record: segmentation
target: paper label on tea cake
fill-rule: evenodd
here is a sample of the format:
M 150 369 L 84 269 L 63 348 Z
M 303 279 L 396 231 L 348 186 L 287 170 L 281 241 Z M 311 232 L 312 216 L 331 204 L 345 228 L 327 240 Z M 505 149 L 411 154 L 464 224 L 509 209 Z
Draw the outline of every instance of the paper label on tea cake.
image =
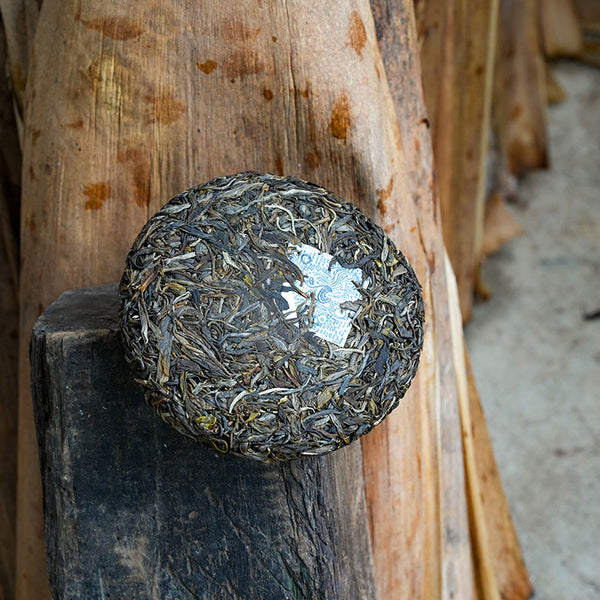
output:
M 342 303 L 359 300 L 361 295 L 355 284 L 359 286 L 366 285 L 361 268 L 346 268 L 332 261 L 333 256 L 308 245 L 291 248 L 289 258 L 300 269 L 304 276 L 303 282 L 295 282 L 296 287 L 308 295 L 308 299 L 294 291 L 283 292 L 282 295 L 290 306 L 288 313 L 290 317 L 295 316 L 297 309 L 309 302 L 313 293 L 315 301 L 311 330 L 316 335 L 339 346 L 344 346 L 356 311 L 341 308 Z

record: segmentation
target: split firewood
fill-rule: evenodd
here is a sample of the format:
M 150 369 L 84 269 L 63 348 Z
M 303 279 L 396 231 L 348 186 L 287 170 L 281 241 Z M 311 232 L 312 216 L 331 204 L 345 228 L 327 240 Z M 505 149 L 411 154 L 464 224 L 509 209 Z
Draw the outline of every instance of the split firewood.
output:
M 479 262 L 485 198 L 486 160 L 488 147 L 499 2 L 495 0 L 480 2 L 467 2 L 465 6 L 440 0 L 428 0 L 417 4 L 425 96 L 432 137 L 445 243 L 457 278 L 463 320 L 467 321 L 471 313 L 474 283 Z
M 547 92 L 545 80 L 545 67 L 541 49 L 539 31 L 539 6 L 537 0 L 502 0 L 498 36 L 498 55 L 496 67 L 494 99 L 494 127 L 498 137 L 501 151 L 507 170 L 511 173 L 518 175 L 532 169 L 548 167 L 548 149 L 546 117 L 546 104 Z
M 575 7 L 582 27 L 586 29 L 600 26 L 600 3 L 596 0 L 574 0 Z
M 546 62 L 546 74 L 547 100 L 549 104 L 555 104 L 560 103 L 566 100 L 567 94 L 553 74 L 548 62 Z
M 583 35 L 584 35 L 583 50 L 580 60 L 585 63 L 596 67 L 600 67 L 600 20 L 591 24 L 584 26 Z
M 12 88 L 19 118 L 23 113 L 23 104 L 31 51 L 33 43 L 42 0 L 0 0 L 0 12 L 6 33 L 8 52 L 8 70 L 12 84 Z
M 414 46 L 417 34 L 412 16 L 410 0 L 398 3 L 381 0 L 372 1 L 379 40 L 401 130 L 410 189 L 414 202 L 420 207 L 419 216 L 424 225 L 422 229 L 426 246 L 431 248 L 428 264 L 431 272 L 432 288 L 437 292 L 430 301 L 436 320 L 435 352 L 440 356 L 455 356 L 455 369 L 453 373 L 440 373 L 438 384 L 442 395 L 437 405 L 432 404 L 429 413 L 423 413 L 421 429 L 425 442 L 436 436 L 451 436 L 456 418 L 459 418 L 463 436 L 463 459 L 466 466 L 467 510 L 471 518 L 472 549 L 475 553 L 474 569 L 476 593 L 479 598 L 504 598 L 512 600 L 522 600 L 531 596 L 531 589 L 522 584 L 529 581 L 499 478 L 490 478 L 479 466 L 494 460 L 489 438 L 479 433 L 486 431 L 482 413 L 472 410 L 479 405 L 475 387 L 465 385 L 465 365 L 455 352 L 463 345 L 455 278 L 445 258 L 441 265 L 437 259 L 445 255 L 441 238 L 436 187 L 432 171 L 433 153 L 419 76 L 419 59 L 404 60 L 406 50 Z M 456 516 L 457 509 L 456 498 L 443 493 L 438 507 L 442 531 Z M 446 473 L 457 473 L 442 448 L 438 448 L 439 480 L 443 490 Z M 382 433 L 381 447 L 394 451 L 394 440 Z M 368 493 L 378 490 L 384 496 L 385 486 L 372 482 L 367 487 Z M 443 336 L 440 321 L 452 324 L 451 337 Z M 520 559 L 503 565 L 507 553 Z M 448 559 L 442 537 L 442 565 Z M 425 226 L 428 221 L 435 223 L 439 232 Z M 428 597 L 436 597 L 435 588 L 430 588 Z M 364 443 L 376 440 L 378 436 L 374 435 Z

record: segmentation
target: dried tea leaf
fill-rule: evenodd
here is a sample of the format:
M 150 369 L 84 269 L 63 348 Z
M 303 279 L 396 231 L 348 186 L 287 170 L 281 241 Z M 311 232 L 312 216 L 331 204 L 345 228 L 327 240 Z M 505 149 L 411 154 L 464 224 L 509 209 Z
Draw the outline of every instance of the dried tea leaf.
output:
M 420 286 L 408 262 L 384 233 L 354 206 L 322 188 L 297 179 L 250 173 L 219 178 L 178 195 L 153 216 L 142 230 L 128 255 L 120 289 L 122 329 L 127 356 L 157 413 L 182 434 L 226 452 L 268 461 L 323 454 L 348 444 L 380 423 L 405 394 L 417 370 L 422 343 L 424 314 Z

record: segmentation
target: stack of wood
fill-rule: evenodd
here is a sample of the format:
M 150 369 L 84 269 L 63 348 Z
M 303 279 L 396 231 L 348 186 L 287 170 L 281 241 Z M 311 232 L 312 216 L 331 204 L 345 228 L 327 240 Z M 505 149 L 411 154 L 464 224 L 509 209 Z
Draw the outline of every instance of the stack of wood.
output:
M 15 426 L 17 414 L 14 346 L 1 344 L 4 384 L 0 406 L 0 442 L 7 458 L 2 465 L 2 513 L 0 517 L 0 598 L 42 599 L 48 596 L 42 529 L 41 488 L 29 389 L 28 341 L 34 319 L 65 289 L 118 280 L 129 245 L 147 218 L 175 193 L 219 175 L 250 169 L 297 176 L 320 183 L 356 204 L 378 221 L 408 256 L 424 288 L 428 325 L 420 374 L 400 407 L 361 444 L 362 477 L 377 598 L 527 599 L 531 591 L 495 464 L 480 404 L 464 350 L 461 323 L 469 317 L 482 257 L 515 233 L 505 213 L 506 184 L 489 185 L 487 167 L 492 129 L 502 156 L 500 171 L 513 176 L 547 164 L 545 55 L 556 56 L 557 47 L 585 55 L 587 32 L 577 48 L 551 15 L 576 8 L 594 30 L 594 2 L 543 2 L 545 18 L 540 21 L 540 0 L 468 0 L 458 3 L 441 0 L 348 0 L 342 4 L 297 0 L 284 10 L 265 2 L 237 1 L 200 9 L 193 3 L 139 2 L 134 15 L 123 1 L 44 0 L 41 15 L 36 0 L 1 0 L 11 92 L 1 89 L 3 144 L 2 232 L 7 269 L 2 274 L 2 336 L 9 341 L 16 324 L 16 279 L 20 275 L 19 477 L 15 486 Z M 14 175 L 19 154 L 18 124 L 11 118 L 13 105 L 23 122 L 23 180 Z M 14 227 L 14 186 L 23 184 L 20 233 Z M 16 236 L 21 240 L 21 265 L 17 274 Z M 446 256 L 444 240 L 458 281 Z

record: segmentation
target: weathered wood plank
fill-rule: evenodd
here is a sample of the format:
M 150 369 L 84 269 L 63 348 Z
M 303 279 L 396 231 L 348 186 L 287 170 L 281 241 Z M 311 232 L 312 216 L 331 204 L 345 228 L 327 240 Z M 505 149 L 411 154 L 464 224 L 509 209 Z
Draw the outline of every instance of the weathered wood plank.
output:
M 132 598 L 147 599 L 184 598 L 256 600 L 360 598 L 368 600 L 374 597 L 372 566 L 361 473 L 362 467 L 359 443 L 325 457 L 271 465 L 224 455 L 191 442 L 165 425 L 145 403 L 123 359 L 118 322 L 118 301 L 116 284 L 66 293 L 43 314 L 34 327 L 31 351 L 35 413 L 39 436 L 45 496 L 45 525 L 52 591 L 56 599 Z
M 0 248 L 0 380 L 2 384 L 0 393 L 0 600 L 12 600 L 14 593 L 14 582 L 16 535 L 17 418 L 18 408 L 17 385 L 18 357 L 18 220 L 21 158 L 13 105 L 8 79 L 5 75 L 7 64 L 7 55 L 4 26 L 0 23 Z
M 428 185 L 433 179 L 433 164 L 419 152 L 419 143 L 428 139 L 422 96 L 406 96 L 407 113 L 398 112 L 387 82 L 369 3 L 365 0 L 331 3 L 302 0 L 284 5 L 246 0 L 227 3 L 141 2 L 135 15 L 125 0 L 44 0 L 27 90 L 22 238 L 21 353 L 25 356 L 30 326 L 46 305 L 66 289 L 118 279 L 128 246 L 150 214 L 177 192 L 218 175 L 249 169 L 295 175 L 321 184 L 356 204 L 382 226 L 413 263 L 428 301 L 428 340 L 419 374 L 396 417 L 381 426 L 378 443 L 363 444 L 364 474 L 383 483 L 375 492 L 370 483 L 368 510 L 375 542 L 374 565 L 378 598 L 410 596 L 412 583 L 427 597 L 473 599 L 476 567 L 472 560 L 455 372 L 453 364 L 443 246 L 436 202 L 412 189 L 406 171 L 418 165 Z M 38 484 L 33 476 L 37 467 L 29 399 L 24 386 L 20 400 L 22 484 L 19 497 L 26 498 L 19 522 L 22 533 L 18 558 L 18 600 L 43 597 L 43 556 L 36 550 L 41 538 Z M 417 40 L 411 36 L 398 62 L 407 81 L 420 81 Z M 29 381 L 28 363 L 22 360 L 21 383 Z M 412 20 L 412 4 L 406 0 L 402 8 Z M 416 138 L 403 131 L 420 131 Z M 347 472 L 354 473 L 348 456 Z

